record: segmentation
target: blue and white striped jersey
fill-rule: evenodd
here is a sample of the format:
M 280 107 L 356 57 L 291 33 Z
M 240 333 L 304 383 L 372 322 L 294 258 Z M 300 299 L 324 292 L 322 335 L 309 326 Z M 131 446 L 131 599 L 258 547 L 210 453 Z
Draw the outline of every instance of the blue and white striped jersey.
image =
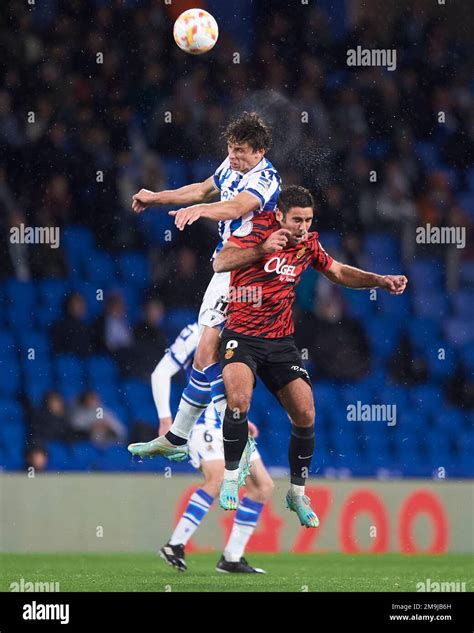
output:
M 196 322 L 185 326 L 168 350 L 167 354 L 172 361 L 182 370 L 189 374 L 194 354 L 198 344 L 200 335 L 198 323 Z M 209 428 L 221 428 L 221 422 L 212 402 L 205 410 L 196 423 L 197 424 L 204 424 Z
M 252 225 L 248 222 L 258 213 L 264 211 L 275 211 L 281 187 L 281 177 L 270 161 L 264 157 L 255 167 L 245 173 L 239 172 L 231 169 L 228 156 L 217 169 L 213 175 L 214 185 L 221 194 L 221 201 L 227 201 L 244 191 L 253 194 L 259 201 L 259 210 L 250 212 L 240 218 L 218 222 L 218 228 L 221 239 L 214 252 L 212 259 L 216 256 L 230 236 L 245 223 L 249 223 L 250 231 Z

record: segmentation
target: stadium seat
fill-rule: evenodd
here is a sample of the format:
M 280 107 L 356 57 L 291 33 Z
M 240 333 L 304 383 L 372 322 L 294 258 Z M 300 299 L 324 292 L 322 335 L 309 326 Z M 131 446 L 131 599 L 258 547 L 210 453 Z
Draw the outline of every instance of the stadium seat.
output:
M 12 398 L 0 397 L 0 414 L 1 424 L 0 426 L 4 425 L 8 422 L 15 422 L 23 420 L 23 410 L 19 402 Z
M 470 288 L 474 288 L 474 261 L 466 261 L 461 263 L 460 270 L 460 280 L 462 285 Z
M 20 357 L 24 366 L 29 365 L 35 365 L 38 363 L 48 362 L 50 355 L 50 342 L 48 337 L 43 333 L 32 331 L 21 331 L 16 335 L 19 342 Z
M 113 446 L 105 449 L 100 455 L 95 465 L 98 470 L 113 472 L 121 471 L 138 470 L 136 467 L 132 457 L 125 446 Z M 145 461 L 139 464 L 141 470 L 146 471 Z M 158 462 L 161 460 L 145 460 L 148 462 Z M 154 464 L 156 469 L 160 469 L 160 464 Z
M 455 433 L 461 433 L 467 429 L 468 420 L 467 419 L 467 415 L 454 408 L 449 408 L 435 413 L 433 417 L 435 424 L 435 428 L 442 432 Z
M 84 261 L 87 256 L 95 247 L 95 241 L 92 232 L 85 227 L 69 225 L 63 230 L 62 241 L 65 250 L 71 276 L 74 279 L 78 279 L 83 275 L 84 269 Z
M 423 411 L 428 414 L 432 414 L 442 409 L 445 405 L 445 398 L 441 388 L 438 388 L 432 385 L 422 385 L 411 388 L 410 395 L 412 406 L 416 411 Z
M 202 182 L 208 178 L 215 171 L 218 166 L 214 160 L 210 159 L 199 159 L 197 160 L 191 161 L 190 165 L 191 167 L 191 182 Z
M 169 340 L 174 340 L 181 330 L 187 325 L 194 322 L 197 316 L 196 311 L 197 310 L 185 308 L 175 308 L 167 311 L 163 324 L 163 329 Z
M 65 280 L 55 279 L 46 279 L 38 281 L 38 286 L 39 304 L 37 312 L 37 321 L 39 326 L 44 327 L 49 326 L 61 317 L 65 300 L 69 293 L 69 282 Z
M 19 393 L 21 386 L 20 366 L 17 360 L 8 357 L 4 359 L 0 359 L 0 396 L 14 397 Z
M 474 341 L 471 341 L 464 346 L 460 350 L 460 355 L 464 366 L 470 373 L 474 372 Z
M 61 442 L 52 441 L 45 444 L 48 452 L 48 465 L 47 470 L 57 472 L 71 470 L 73 462 L 72 455 L 72 451 L 70 446 Z
M 147 422 L 151 424 L 155 424 L 157 419 L 156 410 L 153 400 L 151 387 L 138 380 L 131 379 L 122 382 L 122 388 L 127 406 L 128 406 L 132 419 Z
M 124 284 L 134 286 L 142 289 L 147 287 L 150 282 L 149 262 L 146 256 L 140 253 L 132 252 L 124 253 L 119 257 L 118 266 L 121 278 Z
M 427 347 L 424 351 L 425 357 L 427 361 L 430 378 L 437 380 L 443 380 L 447 379 L 454 374 L 456 366 L 456 355 L 453 349 L 448 345 L 446 341 L 440 339 L 437 341 L 433 341 L 432 345 Z M 473 370 L 474 368 L 474 357 L 473 359 Z
M 400 256 L 400 248 L 399 239 L 388 233 L 371 233 L 365 237 L 363 244 L 363 251 L 368 257 L 380 261 L 381 263 L 387 260 L 398 261 Z
M 84 257 L 84 263 L 85 279 L 90 282 L 96 285 L 96 288 L 108 289 L 109 288 L 116 283 L 116 269 L 114 259 L 112 255 L 105 251 L 91 251 Z
M 410 315 L 410 295 L 409 291 L 405 291 L 404 294 L 398 296 L 379 290 L 377 293 L 377 303 L 380 307 L 382 314 L 393 318 L 408 319 Z
M 375 312 L 376 301 L 370 299 L 370 292 L 354 292 L 354 289 L 344 288 L 342 291 L 345 303 L 348 309 L 348 313 L 354 318 L 363 320 L 372 316 Z
M 426 318 L 411 318 L 407 325 L 407 330 L 411 343 L 415 350 L 423 351 L 433 347 L 433 342 L 439 340 L 440 336 L 440 331 L 438 322 L 434 320 Z
M 7 470 L 13 471 L 23 469 L 25 465 L 25 451 L 26 429 L 24 422 L 21 419 L 16 422 L 1 423 L 0 428 L 0 454 L 4 462 L 0 464 L 0 470 L 2 466 Z
M 88 471 L 97 469 L 101 457 L 101 453 L 91 442 L 81 441 L 82 442 L 77 442 L 72 445 L 72 468 L 75 470 Z
M 71 355 L 60 355 L 54 363 L 55 373 L 59 389 L 65 399 L 70 402 L 76 398 L 87 389 L 87 382 L 85 378 L 83 369 L 80 358 Z
M 424 258 L 416 261 L 409 267 L 407 276 L 409 280 L 410 287 L 414 288 L 416 292 L 425 290 L 426 291 L 440 291 L 444 286 L 444 264 L 441 260 Z
M 459 318 L 468 320 L 470 318 L 474 315 L 474 290 L 469 291 L 461 290 L 455 294 L 452 298 L 453 308 L 455 316 Z
M 474 332 L 472 328 L 472 315 L 467 318 L 451 318 L 446 320 L 443 324 L 443 329 L 446 339 L 453 347 L 461 349 L 468 344 L 474 339 Z
M 401 320 L 394 319 L 389 316 L 380 314 L 377 314 L 366 320 L 366 333 L 369 338 L 370 347 L 375 356 L 385 359 L 391 355 L 398 346 L 403 325 Z M 379 376 L 380 380 L 383 377 Z
M 178 188 L 189 183 L 189 175 L 187 162 L 178 156 L 174 157 L 161 156 L 162 163 L 163 163 L 167 179 L 167 187 L 173 189 Z
M 90 358 L 85 361 L 85 365 L 91 388 L 93 388 L 98 383 L 108 383 L 115 386 L 117 382 L 118 373 L 117 368 L 114 362 L 110 357 L 98 355 Z
M 447 316 L 449 309 L 449 304 L 445 295 L 441 292 L 434 291 L 426 292 L 422 291 L 414 294 L 413 301 L 414 312 L 417 318 L 421 318 L 425 317 L 435 319 L 441 319 Z
M 17 359 L 19 349 L 16 343 L 14 338 L 10 332 L 5 330 L 0 330 L 0 362 L 9 359 Z

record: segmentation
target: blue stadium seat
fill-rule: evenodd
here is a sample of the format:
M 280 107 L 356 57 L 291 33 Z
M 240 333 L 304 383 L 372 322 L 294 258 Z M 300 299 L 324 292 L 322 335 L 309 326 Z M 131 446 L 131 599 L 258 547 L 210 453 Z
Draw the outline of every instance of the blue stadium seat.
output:
M 98 250 L 89 252 L 84 260 L 84 267 L 86 280 L 96 285 L 97 288 L 107 289 L 116 283 L 116 266 L 113 256 L 107 252 Z
M 369 257 L 377 260 L 382 263 L 387 260 L 394 261 L 398 261 L 400 256 L 400 247 L 399 240 L 391 234 L 387 233 L 371 233 L 365 237 L 363 245 L 363 252 Z
M 27 376 L 24 385 L 26 395 L 31 405 L 36 408 L 40 407 L 47 392 L 51 390 L 53 386 L 50 378 L 44 377 L 40 379 L 34 376 Z
M 433 346 L 433 342 L 440 339 L 440 332 L 439 323 L 431 319 L 425 318 L 413 318 L 408 321 L 407 330 L 411 343 L 416 350 L 422 350 L 431 349 Z
M 333 231 L 322 231 L 319 235 L 319 239 L 322 245 L 328 253 L 334 256 L 341 251 L 341 245 L 342 243 L 341 238 L 338 234 Z
M 147 257 L 141 253 L 133 252 L 125 253 L 119 256 L 118 266 L 121 278 L 125 284 L 135 286 L 139 288 L 146 288 L 150 283 L 150 278 L 149 263 Z
M 178 156 L 172 157 L 168 157 L 162 156 L 161 158 L 166 174 L 168 188 L 176 189 L 189 183 L 189 179 L 188 166 L 187 162 Z
M 455 316 L 466 320 L 470 318 L 474 315 L 474 290 L 469 291 L 461 290 L 453 296 L 452 300 Z
M 69 281 L 57 279 L 45 279 L 38 282 L 39 305 L 37 312 L 37 322 L 42 327 L 49 326 L 61 317 L 65 300 L 69 293 Z
M 449 310 L 449 304 L 446 296 L 442 292 L 432 291 L 423 291 L 414 294 L 413 301 L 414 313 L 419 318 L 428 317 L 426 318 L 440 319 L 445 318 Z
M 44 334 L 40 332 L 30 331 L 19 331 L 17 337 L 19 342 L 20 356 L 24 366 L 29 365 L 35 366 L 36 364 L 40 363 L 48 362 L 50 354 L 50 342 L 48 337 Z
M 101 457 L 101 453 L 91 442 L 81 441 L 82 442 L 77 442 L 72 445 L 72 467 L 74 470 L 87 471 L 97 469 Z
M 462 347 L 468 345 L 473 340 L 474 336 L 472 328 L 472 315 L 465 318 L 448 318 L 443 324 L 444 334 L 447 340 L 453 347 L 462 349 Z
M 394 386 L 391 385 L 383 387 L 378 393 L 376 400 L 378 403 L 396 405 L 396 409 L 397 417 L 401 415 L 403 411 L 409 409 L 409 397 L 407 389 L 401 386 Z
M 474 341 L 471 341 L 464 346 L 460 349 L 460 353 L 463 364 L 468 371 L 474 372 Z
M 109 293 L 118 293 L 124 298 L 126 316 L 130 324 L 134 325 L 141 316 L 140 310 L 143 299 L 143 289 L 137 287 L 129 284 L 112 286 L 109 290 Z
M 125 401 L 128 407 L 133 420 L 141 420 L 152 424 L 156 424 L 157 417 L 152 395 L 151 387 L 138 380 L 132 379 L 123 381 L 122 385 Z
M 438 291 L 444 287 L 444 280 L 445 266 L 442 260 L 424 258 L 416 261 L 409 267 L 407 276 L 409 280 L 410 287 L 414 287 L 415 291 L 430 290 Z
M 182 308 L 175 308 L 167 311 L 163 324 L 163 329 L 169 340 L 174 340 L 181 330 L 187 325 L 194 322 L 196 319 L 196 312 L 194 309 Z
M 73 463 L 71 446 L 61 442 L 52 441 L 45 444 L 48 452 L 48 471 L 64 471 L 71 470 Z
M 432 379 L 443 380 L 448 378 L 453 375 L 456 367 L 456 355 L 453 349 L 448 345 L 446 341 L 439 340 L 437 341 L 433 341 L 432 345 L 427 347 L 424 351 L 426 360 L 428 364 L 429 374 Z M 474 367 L 474 353 L 473 355 L 473 369 Z
M 459 409 L 450 408 L 438 412 L 434 414 L 435 428 L 439 429 L 440 431 L 452 433 L 461 433 L 467 429 L 468 420 L 467 419 L 467 415 L 462 413 Z
M 58 357 L 54 364 L 56 377 L 60 392 L 66 400 L 71 401 L 76 398 L 87 389 L 87 382 L 85 378 L 81 360 L 77 357 L 65 354 Z
M 84 271 L 84 261 L 87 256 L 95 247 L 95 241 L 92 232 L 88 229 L 84 227 L 70 225 L 63 230 L 62 242 L 65 249 L 71 277 L 77 279 L 81 277 Z
M 403 322 L 385 315 L 378 314 L 366 320 L 366 333 L 369 338 L 370 346 L 373 353 L 376 357 L 385 359 L 393 353 L 397 347 L 400 338 Z
M 14 397 L 19 393 L 21 385 L 20 370 L 20 366 L 17 360 L 8 357 L 4 359 L 0 359 L 0 396 Z
M 432 414 L 442 409 L 445 405 L 445 398 L 441 388 L 431 385 L 422 385 L 411 388 L 410 393 L 412 407 L 417 411 L 423 411 L 427 414 Z
M 97 462 L 97 469 L 99 470 L 111 472 L 135 470 L 139 470 L 136 467 L 132 457 L 124 446 L 113 446 L 105 449 L 100 456 Z M 145 461 L 139 465 L 141 470 L 146 471 Z M 156 469 L 160 468 L 160 464 L 154 464 Z M 146 460 L 148 462 L 159 461 L 161 460 Z
M 374 314 L 376 302 L 370 299 L 370 293 L 365 291 L 356 292 L 352 289 L 344 288 L 342 292 L 346 306 L 347 305 L 349 314 L 354 318 L 363 320 L 368 318 Z
M 406 290 L 404 294 L 396 296 L 384 291 L 379 290 L 377 293 L 377 302 L 381 309 L 383 315 L 393 317 L 391 318 L 407 319 L 410 315 L 410 293 Z
M 468 287 L 473 288 L 474 286 L 474 261 L 466 261 L 461 263 L 460 270 L 460 276 L 461 284 Z
M 0 360 L 12 359 L 16 359 L 18 355 L 18 347 L 12 334 L 8 331 L 0 330 Z
M 25 454 L 26 426 L 21 419 L 16 422 L 9 421 L 8 423 L 3 422 L 0 426 L 0 455 L 3 461 L 0 464 L 0 468 L 3 467 L 8 470 L 21 470 L 25 467 L 25 462 L 24 458 Z
M 205 180 L 211 176 L 219 165 L 214 160 L 210 159 L 199 159 L 197 160 L 191 161 L 191 182 L 201 182 Z
M 16 399 L 3 397 L 0 400 L 0 412 L 1 426 L 10 421 L 15 422 L 23 420 L 23 410 L 20 404 Z
M 91 387 L 94 388 L 97 383 L 107 383 L 116 386 L 118 374 L 117 368 L 114 362 L 110 357 L 97 355 L 90 358 L 85 361 L 85 365 Z
M 458 196 L 459 206 L 474 220 L 474 192 L 468 192 Z

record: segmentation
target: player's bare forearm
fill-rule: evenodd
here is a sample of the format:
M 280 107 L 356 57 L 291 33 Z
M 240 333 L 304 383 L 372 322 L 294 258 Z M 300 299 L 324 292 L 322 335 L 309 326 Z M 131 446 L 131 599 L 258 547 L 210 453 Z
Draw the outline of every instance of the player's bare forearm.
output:
M 139 213 L 148 207 L 152 206 L 167 205 L 186 205 L 204 202 L 213 198 L 217 193 L 213 183 L 212 176 L 203 182 L 187 185 L 174 190 L 166 190 L 158 192 L 154 192 L 146 189 L 142 189 L 132 197 L 132 208 L 134 212 Z
M 199 207 L 200 217 L 216 221 L 236 219 L 242 217 L 243 211 L 239 205 L 230 200 L 231 201 L 225 201 L 212 203 L 201 205 L 196 205 Z
M 242 248 L 228 244 L 226 244 L 216 257 L 213 263 L 213 268 L 215 272 L 226 272 L 238 269 L 252 264 L 262 258 L 265 253 L 261 245 L 249 248 Z
M 330 268 L 324 272 L 325 276 L 333 282 L 351 288 L 358 289 L 382 288 L 394 294 L 402 294 L 406 287 L 408 279 L 401 275 L 381 275 L 366 271 L 334 261 Z

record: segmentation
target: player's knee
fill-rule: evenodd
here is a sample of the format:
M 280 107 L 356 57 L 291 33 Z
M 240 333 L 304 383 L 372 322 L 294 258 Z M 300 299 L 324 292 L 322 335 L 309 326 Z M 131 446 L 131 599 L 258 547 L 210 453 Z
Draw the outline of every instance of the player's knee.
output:
M 205 484 L 205 488 L 208 493 L 213 497 L 217 496 L 219 492 L 223 477 L 222 475 L 218 474 L 213 474 L 206 478 Z
M 274 488 L 274 482 L 268 476 L 264 481 L 260 482 L 257 491 L 259 498 L 258 500 L 262 503 L 266 502 L 272 495 Z
M 236 417 L 236 420 L 238 415 L 242 417 L 248 410 L 250 406 L 250 396 L 244 393 L 237 393 L 227 396 L 227 406 Z
M 298 413 L 294 422 L 295 426 L 308 427 L 313 426 L 315 421 L 315 411 L 314 407 L 306 407 L 301 409 Z

